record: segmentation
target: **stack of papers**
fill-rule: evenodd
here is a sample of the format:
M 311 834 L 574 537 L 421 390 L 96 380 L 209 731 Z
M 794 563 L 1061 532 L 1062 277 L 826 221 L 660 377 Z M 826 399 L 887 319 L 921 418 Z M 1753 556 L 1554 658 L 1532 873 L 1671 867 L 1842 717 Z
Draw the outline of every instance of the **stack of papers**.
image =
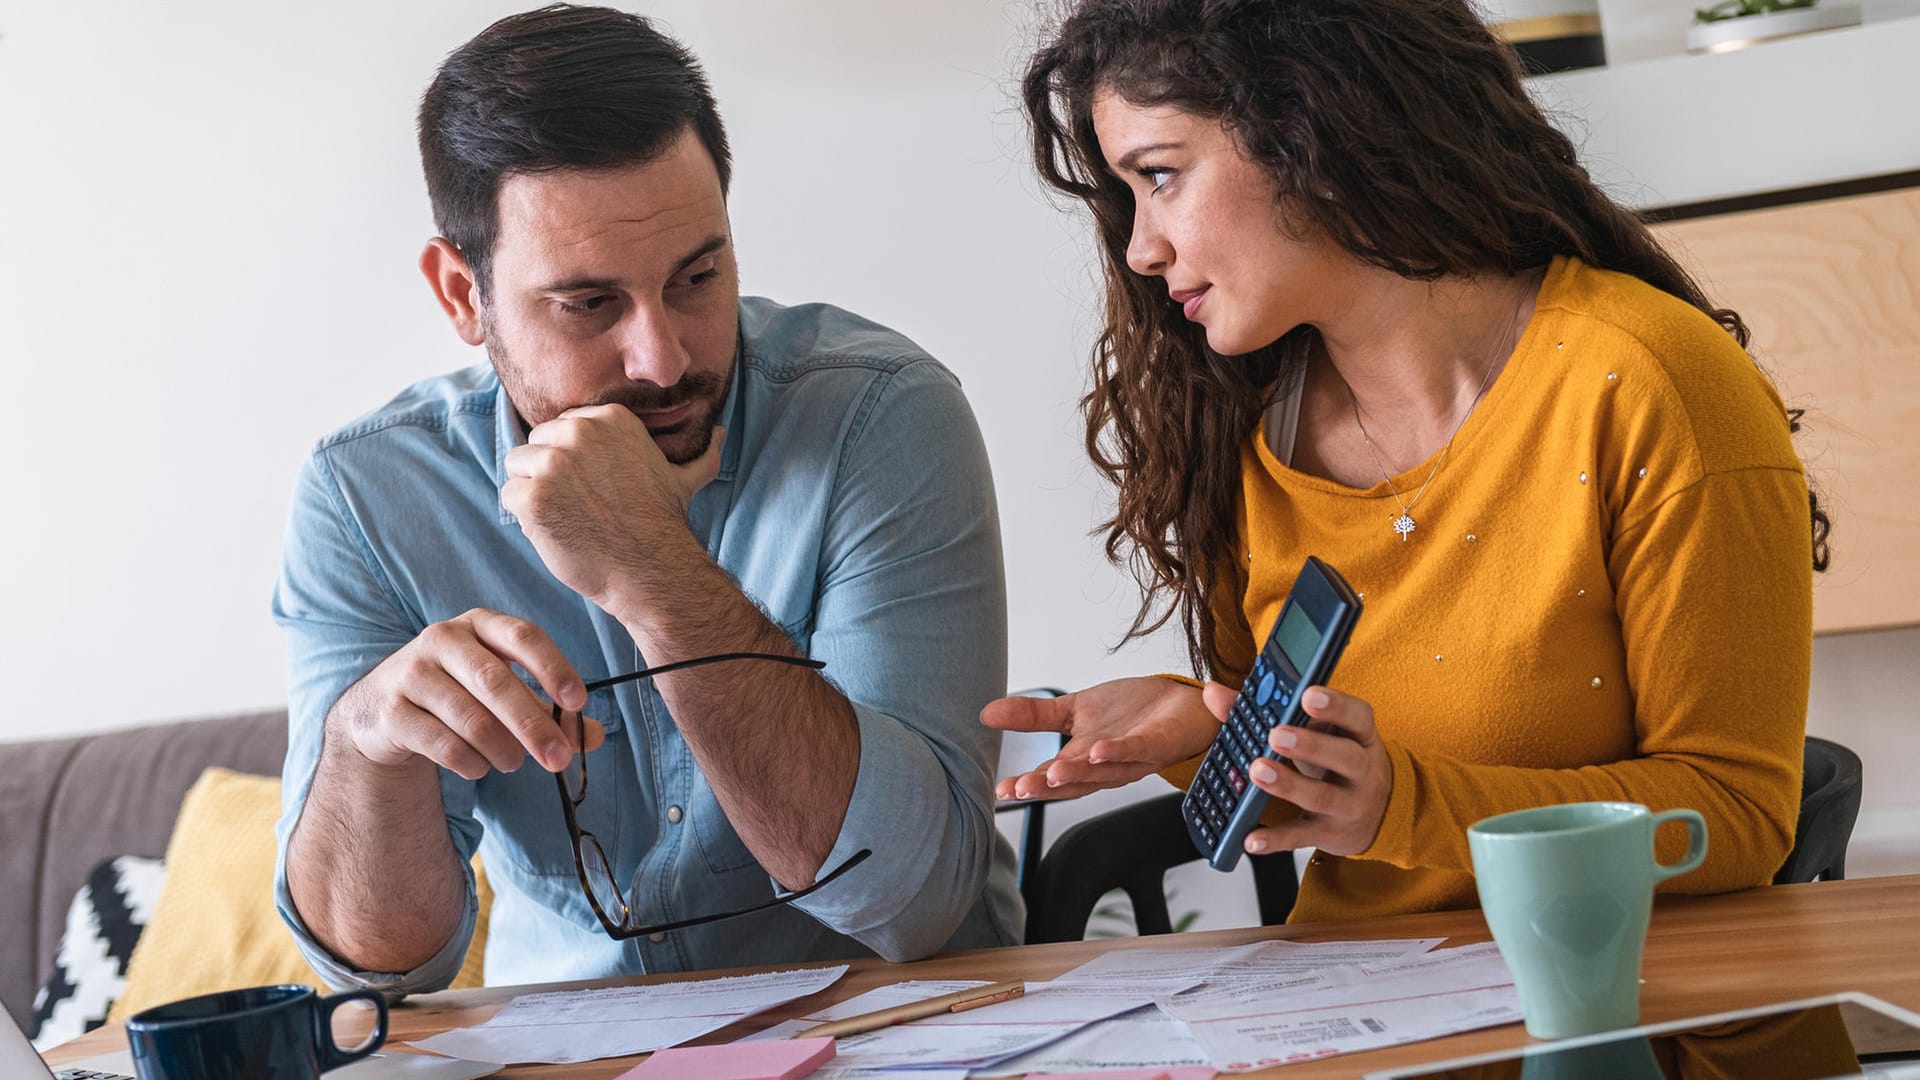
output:
M 1313 944 L 1277 941 L 1223 949 L 1138 949 L 1113 951 L 1051 982 L 1029 983 L 1023 997 L 838 1038 L 837 1055 L 813 1076 L 819 1080 L 935 1080 L 1130 1069 L 1214 1068 L 1231 1073 L 1415 1041 L 1522 1019 L 1511 977 L 1493 943 L 1438 950 L 1439 938 Z M 517 997 L 486 1023 L 422 1040 L 414 1045 L 453 1056 L 505 1062 L 573 1062 L 645 1052 L 686 1042 L 754 1014 L 826 988 L 847 970 L 842 967 L 599 990 L 545 993 Z M 761 1032 L 754 1039 L 782 1038 L 814 1026 L 987 984 L 961 981 L 910 981 L 888 985 Z
M 648 1052 L 694 1039 L 743 1018 L 825 989 L 845 974 L 847 965 L 833 967 L 650 985 L 539 993 L 516 997 L 484 1024 L 452 1030 L 412 1044 L 448 1056 L 503 1063 L 573 1063 Z
M 1176 984 L 1193 987 L 1192 994 L 1228 993 L 1237 988 L 1249 995 L 1270 993 L 1275 982 L 1294 977 L 1316 977 L 1324 971 L 1365 964 L 1389 962 L 1428 953 L 1442 938 L 1305 944 L 1279 941 L 1225 948 L 1191 949 L 1137 949 L 1111 952 L 1068 973 L 1055 982 L 1102 980 L 1125 983 Z M 1131 1012 L 1088 1027 L 1042 1049 L 997 1064 L 987 1075 L 1213 1065 L 1223 1067 L 1185 1022 L 1162 1006 Z M 1156 995 L 1157 1000 L 1182 1000 L 1177 992 Z
M 1328 969 L 1314 974 L 1277 974 L 1268 981 L 1248 980 L 1202 988 L 1159 1001 L 1159 1008 L 1185 1023 L 1216 1068 L 1233 1072 L 1435 1038 L 1458 1032 L 1521 1021 L 1522 1016 L 1513 981 L 1494 944 L 1488 942 L 1375 964 Z
M 942 1014 L 865 1033 L 840 1037 L 834 1067 L 851 1075 L 871 1076 L 874 1070 L 912 1069 L 920 1077 L 931 1067 L 975 1072 L 1062 1038 L 1109 1017 L 1152 1006 L 1156 992 L 1172 993 L 1193 986 L 1194 982 L 1118 985 L 1107 982 L 1029 983 L 1022 997 L 957 1013 Z M 775 1025 L 754 1038 L 782 1038 L 820 1023 L 855 1016 L 984 984 L 968 982 L 921 982 L 896 983 L 838 1004 L 806 1018 Z

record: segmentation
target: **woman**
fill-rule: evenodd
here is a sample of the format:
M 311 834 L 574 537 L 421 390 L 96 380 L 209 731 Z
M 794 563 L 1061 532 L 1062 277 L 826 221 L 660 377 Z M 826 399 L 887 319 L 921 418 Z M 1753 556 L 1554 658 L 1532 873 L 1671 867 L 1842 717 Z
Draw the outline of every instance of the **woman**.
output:
M 1669 886 L 1704 893 L 1767 883 L 1794 840 L 1810 662 L 1812 570 L 1824 567 L 1826 524 L 1789 440 L 1795 420 L 1748 354 L 1740 317 L 1715 307 L 1638 221 L 1599 190 L 1523 89 L 1515 59 L 1458 0 L 1080 0 L 1033 59 L 1023 86 L 1042 178 L 1090 208 L 1105 258 L 1107 305 L 1086 406 L 1089 453 L 1118 490 L 1108 556 L 1128 559 L 1146 594 L 1130 638 L 1179 616 L 1204 687 L 1167 678 L 1122 679 L 1055 700 L 1003 699 L 982 712 L 989 726 L 1070 733 L 1057 759 L 1000 785 L 1000 798 L 1068 797 L 1161 771 L 1186 784 L 1308 553 L 1330 561 L 1363 597 L 1365 612 L 1330 686 L 1302 695 L 1311 728 L 1275 730 L 1271 745 L 1299 767 L 1255 764 L 1253 781 L 1283 804 L 1245 843 L 1252 853 L 1313 846 L 1294 922 L 1473 905 L 1466 827 L 1491 814 L 1546 803 L 1615 798 L 1703 812 L 1713 841 L 1706 865 Z M 1676 859 L 1683 836 L 1662 836 L 1662 859 Z

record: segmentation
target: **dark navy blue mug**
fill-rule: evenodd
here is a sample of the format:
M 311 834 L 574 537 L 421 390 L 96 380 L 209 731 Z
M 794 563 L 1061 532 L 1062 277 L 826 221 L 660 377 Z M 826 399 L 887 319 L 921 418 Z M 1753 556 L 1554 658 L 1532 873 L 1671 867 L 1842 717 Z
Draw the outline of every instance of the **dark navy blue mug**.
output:
M 313 1080 L 324 1072 L 368 1056 L 384 1044 L 389 1026 L 386 1003 L 377 991 L 360 990 L 324 997 L 305 985 L 279 985 L 220 992 L 169 1003 L 137 1013 L 126 1024 L 138 1080 Z M 378 1010 L 375 1030 L 361 1046 L 343 1050 L 332 1036 L 332 1015 L 340 1005 L 353 1000 L 368 1001 Z

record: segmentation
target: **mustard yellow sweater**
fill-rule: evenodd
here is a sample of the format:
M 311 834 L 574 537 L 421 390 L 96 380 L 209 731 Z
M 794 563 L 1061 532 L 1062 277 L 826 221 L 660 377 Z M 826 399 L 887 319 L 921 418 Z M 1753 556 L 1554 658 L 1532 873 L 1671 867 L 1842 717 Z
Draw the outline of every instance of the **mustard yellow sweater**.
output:
M 1807 488 L 1777 393 L 1731 336 L 1698 310 L 1633 278 L 1559 258 L 1549 268 L 1532 317 L 1508 364 L 1456 436 L 1449 456 L 1414 512 L 1419 528 L 1403 541 L 1388 524 L 1399 511 L 1385 484 L 1358 491 L 1279 463 L 1258 430 L 1243 448 L 1239 522 L 1249 583 L 1235 611 L 1215 605 L 1224 681 L 1238 684 L 1309 553 L 1330 561 L 1363 597 L 1364 613 L 1330 685 L 1370 702 L 1393 768 L 1391 798 L 1373 845 L 1355 857 L 1318 856 L 1307 868 L 1292 922 L 1475 906 L 1466 830 L 1476 820 L 1515 809 L 1569 801 L 1620 800 L 1700 810 L 1710 826 L 1705 865 L 1662 886 L 1674 892 L 1718 892 L 1767 883 L 1791 846 L 1797 813 L 1811 652 L 1811 549 Z M 1659 838 L 1663 862 L 1681 857 L 1685 830 L 1670 825 Z M 1403 494 L 1418 490 L 1432 459 L 1393 479 Z M 1165 771 L 1177 787 L 1189 783 L 1198 759 Z

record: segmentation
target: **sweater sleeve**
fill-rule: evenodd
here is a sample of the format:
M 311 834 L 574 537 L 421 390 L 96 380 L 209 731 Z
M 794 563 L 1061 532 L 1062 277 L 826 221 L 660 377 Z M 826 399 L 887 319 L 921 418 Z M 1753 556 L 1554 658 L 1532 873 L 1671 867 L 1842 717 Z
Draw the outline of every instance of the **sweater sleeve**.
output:
M 1811 659 L 1811 548 L 1805 480 L 1794 468 L 1756 467 L 1707 474 L 1616 528 L 1608 558 L 1634 701 L 1637 757 L 1567 770 L 1469 764 L 1388 744 L 1394 787 L 1374 845 L 1358 856 L 1404 867 L 1471 871 L 1466 829 L 1484 817 L 1539 805 L 1590 800 L 1627 800 L 1658 810 L 1690 806 L 1708 821 L 1709 853 L 1701 869 L 1669 880 L 1668 891 L 1705 893 L 1768 883 L 1792 845 L 1797 816 Z M 1684 830 L 1665 829 L 1656 844 L 1662 862 L 1676 861 L 1684 851 Z

